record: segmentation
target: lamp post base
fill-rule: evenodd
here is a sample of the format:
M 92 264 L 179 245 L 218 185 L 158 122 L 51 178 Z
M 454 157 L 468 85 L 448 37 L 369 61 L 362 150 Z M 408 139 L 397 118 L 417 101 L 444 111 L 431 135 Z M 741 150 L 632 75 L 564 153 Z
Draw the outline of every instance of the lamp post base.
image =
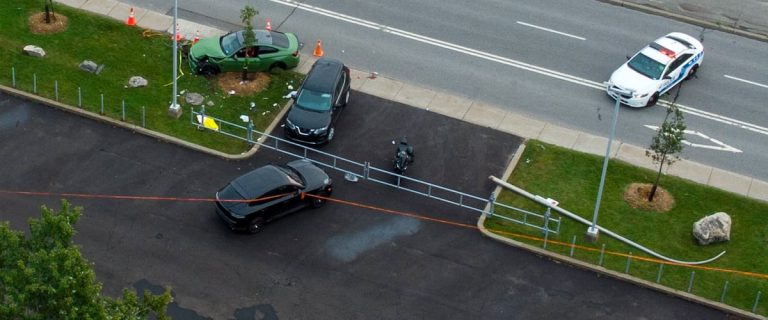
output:
M 591 226 L 587 229 L 587 231 L 586 236 L 589 242 L 590 241 L 592 243 L 596 243 L 599 237 L 599 229 L 595 227 Z
M 171 106 L 170 104 L 168 111 L 168 115 L 172 117 L 177 119 L 181 116 L 182 112 L 182 108 L 177 104 L 172 104 Z

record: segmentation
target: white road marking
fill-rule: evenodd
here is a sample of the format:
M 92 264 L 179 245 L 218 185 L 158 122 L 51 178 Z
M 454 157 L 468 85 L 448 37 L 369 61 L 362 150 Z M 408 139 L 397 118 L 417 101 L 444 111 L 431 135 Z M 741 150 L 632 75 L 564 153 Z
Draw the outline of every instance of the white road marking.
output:
M 334 19 L 344 21 L 368 28 L 424 43 L 490 61 L 521 69 L 599 90 L 605 91 L 605 85 L 601 82 L 597 82 L 515 60 L 436 39 L 417 34 L 332 11 L 290 0 L 269 0 L 271 2 L 322 15 Z M 768 135 L 768 128 L 701 110 L 695 108 L 677 104 L 681 111 L 685 113 L 716 121 L 724 124 L 731 125 L 760 134 Z M 669 102 L 665 100 L 661 100 L 656 104 L 669 108 Z
M 586 38 L 581 37 L 566 33 L 547 28 L 527 23 L 519 21 L 515 21 L 519 24 L 530 27 L 549 32 L 569 37 L 581 40 L 586 40 Z
M 735 77 L 728 75 L 724 75 L 724 77 L 734 80 L 739 81 L 757 86 L 765 88 L 768 88 L 768 85 L 763 84 L 747 80 Z
M 741 153 L 742 150 L 735 148 L 724 143 L 716 139 L 710 137 L 700 132 L 692 130 L 684 130 L 684 133 L 689 134 L 695 135 L 710 141 L 717 145 L 706 145 L 693 143 L 683 139 L 682 143 L 688 145 L 692 147 L 703 148 L 722 151 L 737 153 Z M 658 126 L 644 125 L 646 127 L 655 131 L 656 131 L 660 128 Z

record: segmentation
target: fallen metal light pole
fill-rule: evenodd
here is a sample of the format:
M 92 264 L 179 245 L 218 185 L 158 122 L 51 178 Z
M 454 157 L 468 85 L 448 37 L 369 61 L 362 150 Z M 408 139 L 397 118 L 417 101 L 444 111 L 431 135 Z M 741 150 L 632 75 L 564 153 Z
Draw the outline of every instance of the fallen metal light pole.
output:
M 585 225 L 591 225 L 590 221 L 560 207 L 551 205 L 551 203 L 541 196 L 534 195 L 520 188 L 493 176 L 490 176 L 489 179 L 501 186 L 524 196 L 540 204 L 548 207 Z M 598 225 L 595 225 L 596 228 L 608 235 L 620 241 L 658 258 L 671 262 L 679 264 L 692 265 L 702 265 L 713 261 L 719 258 L 727 252 L 723 251 L 712 258 L 700 261 L 685 261 L 669 258 L 613 232 Z

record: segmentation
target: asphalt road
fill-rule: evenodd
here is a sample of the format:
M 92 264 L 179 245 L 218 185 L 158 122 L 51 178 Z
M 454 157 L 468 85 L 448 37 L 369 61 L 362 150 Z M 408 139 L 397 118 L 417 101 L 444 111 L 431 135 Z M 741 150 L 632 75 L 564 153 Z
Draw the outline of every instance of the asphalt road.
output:
M 546 261 L 534 255 L 485 238 L 473 229 L 334 203 L 319 209 L 300 212 L 269 225 L 262 233 L 254 236 L 231 233 L 214 213 L 211 202 L 139 200 L 68 197 L 71 202 L 85 208 L 75 239 L 87 259 L 91 260 L 107 294 L 116 296 L 122 288 L 158 289 L 160 285 L 171 285 L 176 300 L 169 312 L 177 319 L 405 319 L 546 319 L 721 319 L 727 316 L 712 309 L 612 279 L 597 277 L 594 273 Z M 275 152 L 263 150 L 245 161 L 227 161 L 57 110 L 0 94 L 0 139 L 4 151 L 0 155 L 3 171 L 0 182 L 0 221 L 9 221 L 13 228 L 25 229 L 27 218 L 39 215 L 40 204 L 57 207 L 59 196 L 33 196 L 12 194 L 17 191 L 196 198 L 209 198 L 229 180 L 261 164 L 291 160 Z M 486 182 L 488 174 L 500 175 L 521 139 L 450 119 L 435 114 L 356 93 L 343 117 L 336 140 L 324 150 L 350 158 L 368 159 L 383 168 L 393 147 L 388 140 L 395 134 L 407 133 L 416 146 L 418 159 L 408 173 L 446 185 L 462 185 L 469 194 L 487 194 L 493 186 Z M 472 226 L 477 216 L 460 209 L 405 192 L 366 182 L 351 183 L 332 173 L 337 185 L 333 197 Z M 472 148 L 456 148 L 434 141 L 439 138 Z M 457 159 L 461 162 L 443 164 L 444 159 Z
M 275 27 L 297 33 L 301 39 L 310 44 L 321 38 L 327 56 L 339 58 L 357 69 L 377 71 L 384 76 L 494 104 L 540 120 L 603 136 L 608 136 L 613 103 L 602 90 L 593 88 L 601 83 L 629 56 L 657 37 L 672 31 L 681 31 L 702 39 L 706 53 L 698 78 L 688 82 L 678 102 L 687 107 L 686 121 L 691 132 L 686 138 L 693 144 L 721 147 L 715 140 L 742 151 L 738 153 L 688 145 L 682 154 L 687 159 L 768 181 L 768 140 L 766 102 L 768 98 L 768 65 L 761 58 L 768 56 L 768 44 L 659 17 L 596 1 L 477 1 L 469 5 L 463 1 L 301 1 L 312 8 L 295 11 L 286 0 L 271 0 L 258 3 L 259 19 L 271 18 Z M 654 132 L 645 125 L 659 126 L 665 113 L 663 108 L 635 110 L 623 107 L 617 132 L 618 139 L 639 146 L 648 146 Z M 248 2 L 233 0 L 213 4 L 207 1 L 190 0 L 180 3 L 182 17 L 229 28 L 239 23 L 238 12 Z M 165 1 L 149 0 L 129 0 L 129 2 L 167 13 L 172 5 Z M 304 52 L 311 55 L 312 45 L 307 45 Z M 562 74 L 569 76 L 574 81 L 563 81 Z M 547 69 L 532 72 L 530 66 Z

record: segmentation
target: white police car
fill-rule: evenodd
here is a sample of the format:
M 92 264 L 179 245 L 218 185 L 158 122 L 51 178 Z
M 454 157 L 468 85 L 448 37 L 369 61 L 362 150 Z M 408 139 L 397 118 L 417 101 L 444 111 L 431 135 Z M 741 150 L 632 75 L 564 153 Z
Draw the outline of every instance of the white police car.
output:
M 612 73 L 606 87 L 608 95 L 631 107 L 645 107 L 655 105 L 660 96 L 684 80 L 690 78 L 695 74 L 703 59 L 703 45 L 696 39 L 683 33 L 673 32 L 654 41 L 633 56 L 625 63 Z

